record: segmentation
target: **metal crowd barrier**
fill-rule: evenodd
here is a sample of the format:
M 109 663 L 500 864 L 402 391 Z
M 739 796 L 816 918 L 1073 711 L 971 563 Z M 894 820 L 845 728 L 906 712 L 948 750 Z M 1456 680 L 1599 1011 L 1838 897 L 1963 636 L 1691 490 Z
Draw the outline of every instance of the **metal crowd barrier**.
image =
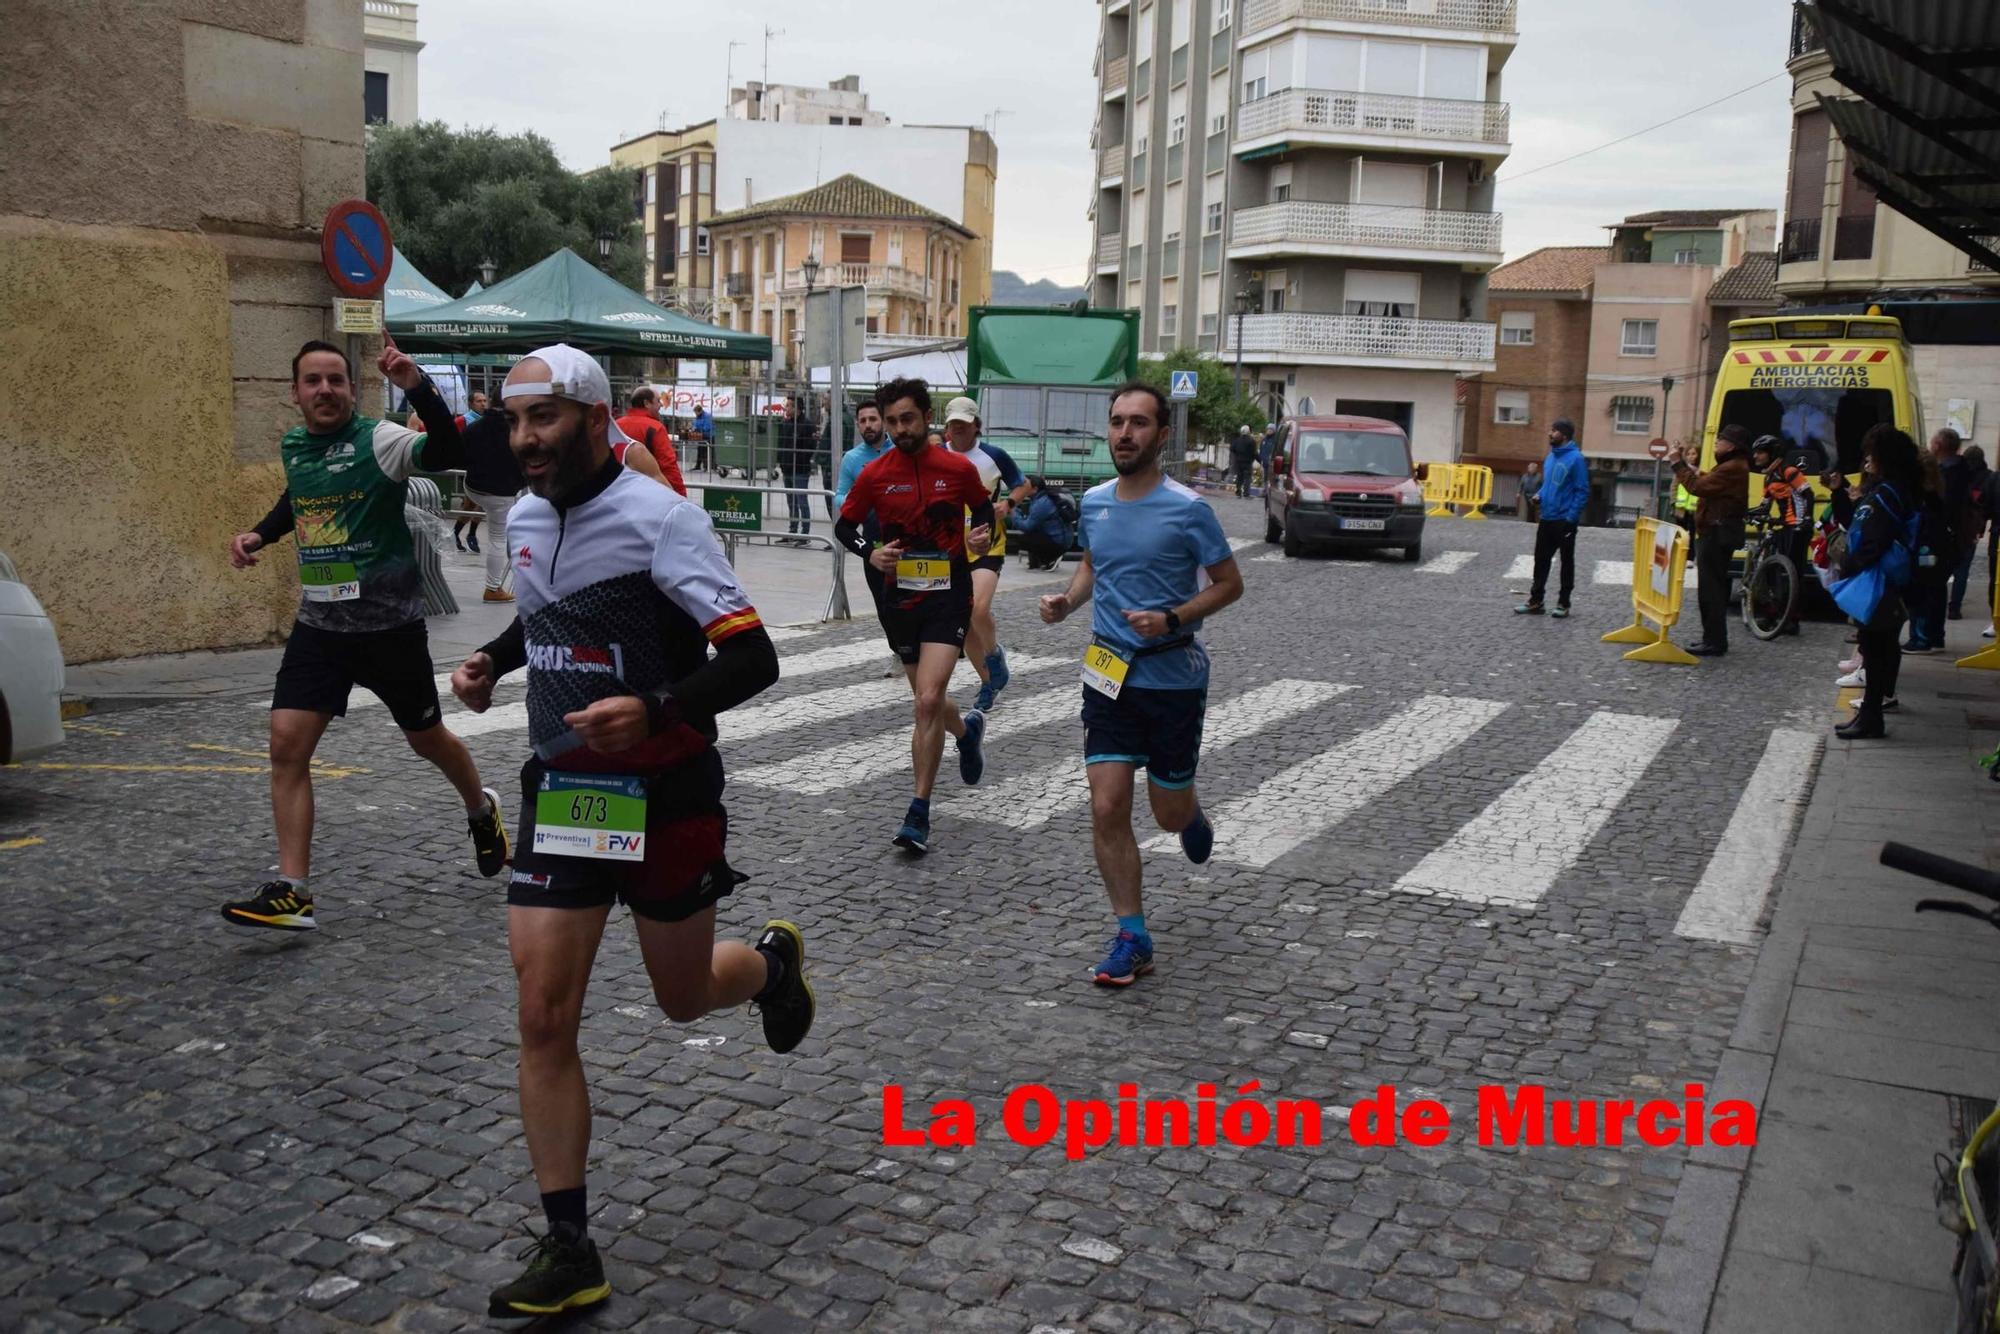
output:
M 1427 466 L 1427 475 L 1422 484 L 1423 496 L 1429 507 L 1426 511 L 1428 517 L 1462 517 L 1474 520 L 1485 520 L 1484 506 L 1491 502 L 1494 488 L 1494 475 L 1491 468 L 1483 465 L 1432 463 Z M 1459 508 L 1465 511 L 1462 515 L 1456 512 Z
M 441 559 L 435 545 L 427 535 L 413 544 L 421 577 L 426 616 L 456 614 L 460 609 L 445 577 Z M 406 520 L 414 532 L 420 532 L 447 514 L 441 489 L 437 482 L 425 477 L 411 477 L 406 492 Z
M 1633 596 L 1634 624 L 1603 636 L 1601 642 L 1638 645 L 1623 656 L 1626 661 L 1692 665 L 1699 660 L 1671 642 L 1669 633 L 1681 614 L 1688 552 L 1688 533 L 1678 526 L 1643 516 L 1634 527 Z
M 845 582 L 844 564 L 848 553 L 829 535 L 810 532 L 813 525 L 824 521 L 830 528 L 833 519 L 814 519 L 812 512 L 814 501 L 824 499 L 823 513 L 830 513 L 834 493 L 828 489 L 728 485 L 703 487 L 705 491 L 787 497 L 805 495 L 808 509 L 804 519 L 809 531 L 805 534 L 763 531 L 764 520 L 794 522 L 789 514 L 766 513 L 761 501 L 758 507 L 756 528 L 726 526 L 718 520 L 715 528 L 722 541 L 727 560 L 734 566 L 739 545 L 828 552 L 831 559 L 831 589 L 822 621 L 851 620 L 851 608 Z M 710 509 L 711 519 L 716 520 L 716 510 Z

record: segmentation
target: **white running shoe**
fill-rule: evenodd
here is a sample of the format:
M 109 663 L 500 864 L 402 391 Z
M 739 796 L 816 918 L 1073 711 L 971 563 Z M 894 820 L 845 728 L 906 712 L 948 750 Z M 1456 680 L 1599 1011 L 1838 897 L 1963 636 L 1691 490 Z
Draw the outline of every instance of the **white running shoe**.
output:
M 1836 684 L 1838 688 L 1865 688 L 1865 670 L 1858 668 L 1857 669 L 1837 679 Z
M 1858 671 L 1862 665 L 1862 661 L 1858 654 L 1841 661 L 1838 665 L 1840 672 L 1844 674 Z
M 1995 624 L 1989 623 L 1989 625 L 1982 633 L 1982 638 L 1991 639 L 1995 638 L 1996 632 Z

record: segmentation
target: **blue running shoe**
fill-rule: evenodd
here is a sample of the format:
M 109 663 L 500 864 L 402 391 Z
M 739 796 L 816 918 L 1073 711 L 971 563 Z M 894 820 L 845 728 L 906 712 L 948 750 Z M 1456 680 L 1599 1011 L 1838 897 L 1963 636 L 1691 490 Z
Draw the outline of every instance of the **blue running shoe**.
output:
M 959 765 L 963 781 L 968 785 L 976 785 L 983 773 L 984 765 L 982 743 L 983 735 L 986 728 L 986 718 L 981 710 L 975 709 L 966 713 L 963 717 L 965 732 L 958 740 Z
M 1128 930 L 1121 930 L 1111 943 L 1106 957 L 1094 967 L 1094 982 L 1101 986 L 1128 986 L 1140 976 L 1153 970 L 1153 953 L 1150 939 L 1136 936 Z
M 1179 834 L 1179 839 L 1184 852 L 1190 862 L 1198 865 L 1203 864 L 1211 857 L 1214 841 L 1214 829 L 1198 806 L 1193 819 Z
M 907 851 L 920 856 L 927 853 L 930 834 L 930 822 L 927 816 L 912 809 L 906 816 L 904 823 L 892 842 Z
M 991 689 L 995 695 L 1006 688 L 1011 679 L 1004 649 L 998 646 L 985 657 L 985 665 L 988 670 Z
M 975 710 L 983 714 L 993 707 L 998 689 L 990 678 L 980 686 L 975 699 Z

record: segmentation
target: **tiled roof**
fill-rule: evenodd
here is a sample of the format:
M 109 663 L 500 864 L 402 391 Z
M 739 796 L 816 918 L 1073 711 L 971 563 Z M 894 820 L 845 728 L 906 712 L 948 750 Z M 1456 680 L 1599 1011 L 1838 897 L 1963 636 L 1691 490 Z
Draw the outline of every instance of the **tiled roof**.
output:
M 845 174 L 808 190 L 711 217 L 703 225 L 714 226 L 769 217 L 806 215 L 845 218 L 909 218 L 926 220 L 953 228 L 969 237 L 974 234 L 947 217 L 852 174 Z
M 1736 266 L 1721 275 L 1710 288 L 1709 304 L 1738 306 L 1777 305 L 1779 300 L 1775 287 L 1777 252 L 1754 252 L 1749 254 Z
M 1493 270 L 1489 277 L 1489 290 L 1496 292 L 1578 292 L 1590 286 L 1596 267 L 1610 259 L 1610 248 L 1601 246 L 1555 246 L 1543 248 Z
M 1671 209 L 1627 216 L 1622 225 L 1713 227 L 1728 219 L 1761 210 L 1750 208 L 1695 209 Z

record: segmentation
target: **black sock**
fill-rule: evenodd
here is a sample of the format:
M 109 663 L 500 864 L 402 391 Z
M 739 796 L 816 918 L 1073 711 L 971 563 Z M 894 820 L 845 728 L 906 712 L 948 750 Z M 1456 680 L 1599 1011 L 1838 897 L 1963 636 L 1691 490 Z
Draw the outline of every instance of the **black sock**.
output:
M 767 977 L 763 988 L 753 998 L 753 1002 L 765 1003 L 785 980 L 785 965 L 783 959 L 773 950 L 758 945 L 757 950 L 764 958 L 767 969 Z
M 551 1233 L 566 1242 L 573 1244 L 582 1240 L 587 1233 L 587 1203 L 586 1186 L 542 1193 L 541 1200 Z

